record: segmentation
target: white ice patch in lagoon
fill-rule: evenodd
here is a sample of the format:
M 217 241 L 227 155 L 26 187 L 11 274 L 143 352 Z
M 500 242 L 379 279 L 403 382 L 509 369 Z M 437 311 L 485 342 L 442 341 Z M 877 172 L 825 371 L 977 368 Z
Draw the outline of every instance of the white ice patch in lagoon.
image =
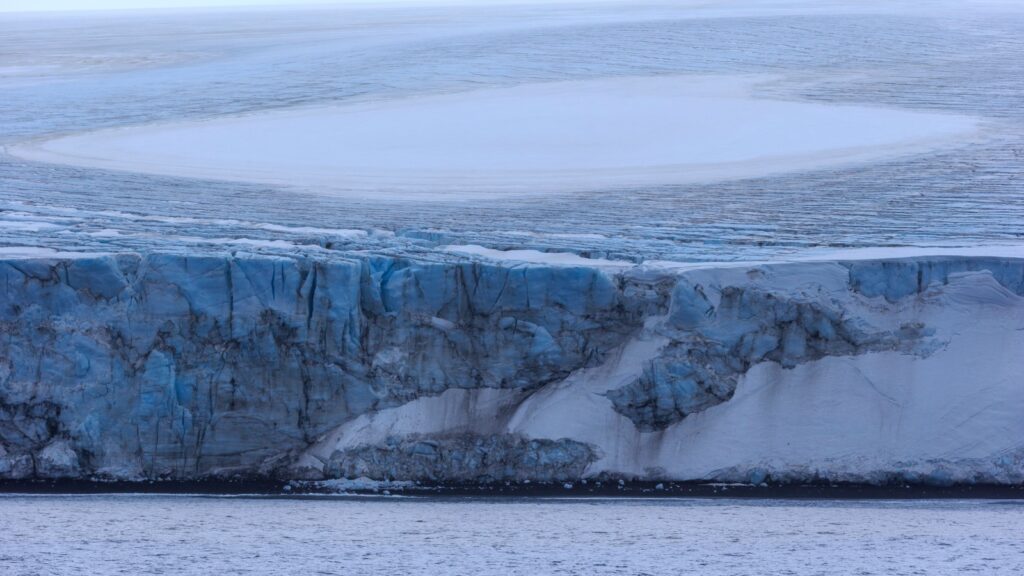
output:
M 156 124 L 91 132 L 11 146 L 9 152 L 26 159 L 140 172 L 301 186 L 342 194 L 379 196 L 385 194 L 466 197 L 467 193 L 543 192 L 722 180 L 849 164 L 935 148 L 969 139 L 980 127 L 977 118 L 872 107 L 754 98 L 752 88 L 766 76 L 659 76 L 544 83 L 342 105 L 313 107 L 202 121 Z

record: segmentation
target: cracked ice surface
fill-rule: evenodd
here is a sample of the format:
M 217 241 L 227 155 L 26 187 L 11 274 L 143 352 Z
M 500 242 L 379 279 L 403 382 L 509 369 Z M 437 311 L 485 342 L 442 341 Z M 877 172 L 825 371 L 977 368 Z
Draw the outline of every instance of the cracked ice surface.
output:
M 954 3 L 924 15 L 911 4 L 815 5 L 784 9 L 756 7 L 693 11 L 682 4 L 624 10 L 613 5 L 564 11 L 541 7 L 461 9 L 456 16 L 425 7 L 408 12 L 361 10 L 286 14 L 270 23 L 262 16 L 169 15 L 157 22 L 129 16 L 74 22 L 23 17 L 9 21 L 1 65 L 20 72 L 3 77 L 0 145 L 13 146 L 35 139 L 108 128 L 188 121 L 304 106 L 343 106 L 561 81 L 607 82 L 627 76 L 770 75 L 751 95 L 758 99 L 823 106 L 859 106 L 982 118 L 982 132 L 955 145 L 870 162 L 704 184 L 615 185 L 614 190 L 447 201 L 333 197 L 320 190 L 197 180 L 36 163 L 0 155 L 0 239 L 4 244 L 107 251 L 154 248 L 217 251 L 239 246 L 277 252 L 336 247 L 336 235 L 312 230 L 362 230 L 363 241 L 346 232 L 342 243 L 414 254 L 448 244 L 473 244 L 495 249 L 555 250 L 618 260 L 760 260 L 816 247 L 991 244 L 1017 241 L 1022 235 L 1021 156 L 1024 145 L 1020 31 L 1024 14 L 986 6 L 959 11 Z

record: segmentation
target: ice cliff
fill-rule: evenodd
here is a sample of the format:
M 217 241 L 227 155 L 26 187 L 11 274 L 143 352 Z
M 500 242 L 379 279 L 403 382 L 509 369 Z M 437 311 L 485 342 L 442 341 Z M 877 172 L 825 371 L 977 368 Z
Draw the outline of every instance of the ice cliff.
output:
M 741 481 L 812 480 L 1024 483 L 1024 258 L 949 256 L 717 266 L 529 264 L 445 253 L 434 259 L 352 253 L 344 256 L 278 256 L 238 253 L 196 255 L 169 253 L 28 256 L 0 259 L 0 478 L 194 478 L 238 474 L 310 479 L 359 476 L 436 481 L 555 480 L 595 477 Z

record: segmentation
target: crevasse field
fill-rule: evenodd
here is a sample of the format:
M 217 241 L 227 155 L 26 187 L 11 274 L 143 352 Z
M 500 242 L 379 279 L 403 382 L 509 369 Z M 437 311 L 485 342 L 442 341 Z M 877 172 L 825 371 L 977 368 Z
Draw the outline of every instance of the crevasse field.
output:
M 61 21 L 59 17 L 4 16 L 2 78 L 3 242 L 56 249 L 137 250 L 167 243 L 200 251 L 259 247 L 298 250 L 340 230 L 359 231 L 359 246 L 415 252 L 462 244 L 564 251 L 628 260 L 761 260 L 813 249 L 913 245 L 970 245 L 1014 242 L 1020 238 L 1022 121 L 1021 16 L 1012 3 L 682 3 L 619 6 L 404 8 L 237 14 L 92 15 Z M 548 122 L 544 115 L 570 111 L 569 125 Z M 248 183 L 182 178 L 177 175 L 238 179 Z M 512 187 L 519 195 L 484 193 Z
M 733 2 L 373 4 L 314 9 L 0 14 L 0 480 L 6 486 L 41 481 L 189 482 L 241 477 L 311 487 L 444 485 L 579 486 L 583 482 L 707 482 L 750 485 L 851 483 L 884 486 L 1018 486 L 1024 477 L 1024 8 L 995 0 L 874 2 L 741 0 Z M 735 574 L 1020 574 L 1020 507 L 1016 502 L 813 502 L 656 500 L 264 499 L 108 496 L 5 496 L 0 499 L 0 574 L 140 573 Z

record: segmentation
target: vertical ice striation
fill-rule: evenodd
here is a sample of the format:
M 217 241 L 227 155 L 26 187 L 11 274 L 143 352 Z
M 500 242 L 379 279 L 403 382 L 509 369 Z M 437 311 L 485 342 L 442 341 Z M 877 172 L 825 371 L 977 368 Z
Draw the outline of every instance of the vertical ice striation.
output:
M 391 258 L 316 260 L 268 257 L 132 254 L 57 260 L 12 260 L 0 264 L 4 289 L 0 309 L 0 439 L 6 451 L 0 473 L 9 476 L 65 476 L 74 472 L 129 477 L 191 477 L 217 473 L 263 473 L 288 460 L 288 455 L 353 416 L 455 388 L 537 388 L 600 360 L 641 322 L 639 311 L 628 307 L 614 278 L 588 268 L 505 267 L 476 263 L 417 263 Z M 35 466 L 17 464 L 30 455 Z
M 127 253 L 70 257 L 9 258 L 0 267 L 0 478 L 196 478 L 234 474 L 313 478 L 359 476 L 435 481 L 562 480 L 604 474 L 683 479 L 741 479 L 768 474 L 779 479 L 934 480 L 1013 482 L 1024 480 L 1021 375 L 1024 344 L 1024 259 L 945 257 L 713 267 L 685 270 L 639 266 L 611 272 L 588 266 L 502 263 L 357 254 L 319 257 L 231 254 Z M 971 393 L 992 398 L 962 417 L 942 403 Z M 960 360 L 963 347 L 987 346 L 996 361 L 981 365 Z M 862 425 L 883 427 L 882 437 L 838 416 L 860 410 L 875 411 Z M 745 433 L 773 438 L 769 446 L 743 447 Z M 917 432 L 884 428 L 903 418 L 918 422 Z M 807 436 L 838 434 L 851 440 L 836 443 L 822 436 L 810 450 Z M 819 428 L 832 414 L 842 431 Z

